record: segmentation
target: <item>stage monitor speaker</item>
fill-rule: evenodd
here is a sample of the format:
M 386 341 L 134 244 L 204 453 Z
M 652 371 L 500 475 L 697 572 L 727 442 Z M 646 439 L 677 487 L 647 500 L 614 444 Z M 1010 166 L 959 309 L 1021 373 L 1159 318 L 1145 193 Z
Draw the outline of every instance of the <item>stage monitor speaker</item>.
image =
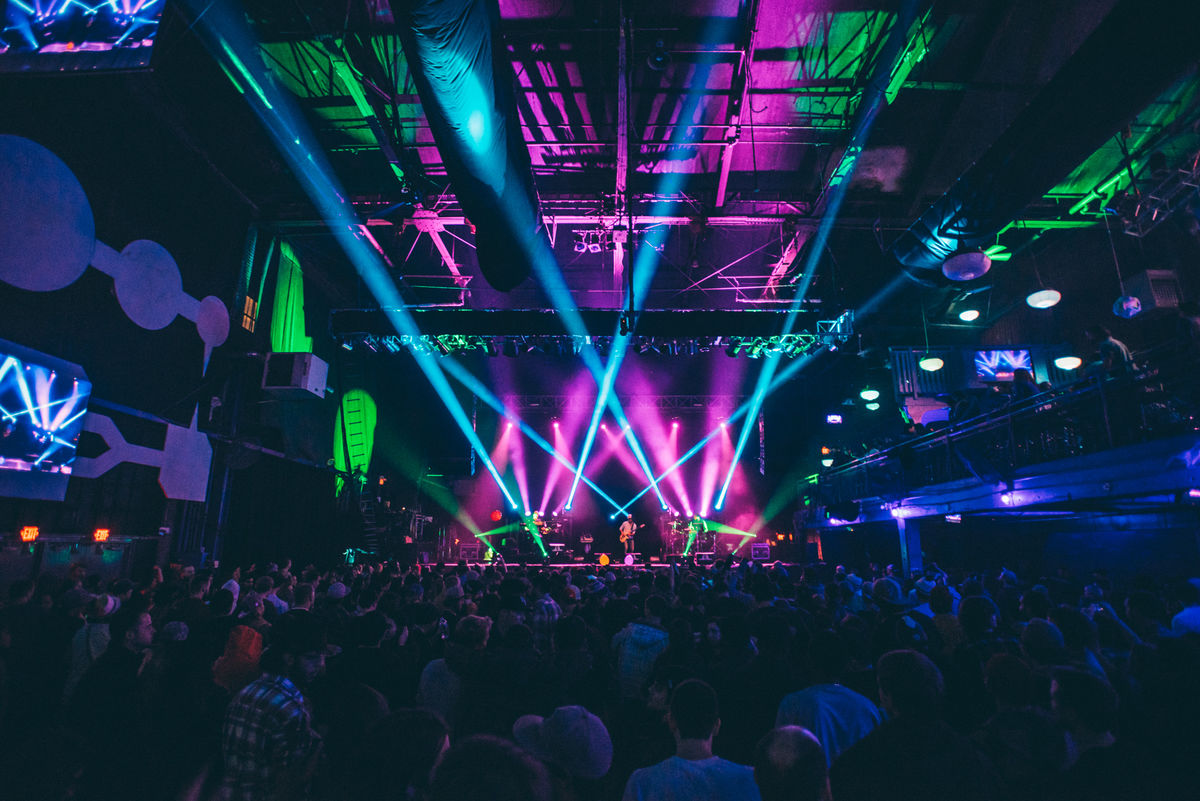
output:
M 481 546 L 478 542 L 460 544 L 459 551 L 459 559 L 471 562 L 479 562 Z
M 750 558 L 754 561 L 769 561 L 771 557 L 769 543 L 760 543 L 756 542 L 750 544 Z
M 278 397 L 287 399 L 302 398 L 313 396 L 324 398 L 328 376 L 328 363 L 311 353 L 271 353 L 264 364 L 262 383 L 263 389 Z

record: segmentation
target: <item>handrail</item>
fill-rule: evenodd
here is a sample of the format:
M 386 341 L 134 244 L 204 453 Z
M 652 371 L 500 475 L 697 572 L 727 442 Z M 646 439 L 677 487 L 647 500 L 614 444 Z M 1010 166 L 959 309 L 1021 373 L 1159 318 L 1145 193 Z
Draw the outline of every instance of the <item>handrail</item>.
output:
M 884 461 L 904 450 L 912 450 L 935 444 L 943 444 L 948 439 L 955 439 L 987 428 L 989 424 L 1006 422 L 1029 411 L 1044 412 L 1066 405 L 1068 400 L 1075 400 L 1100 391 L 1104 385 L 1119 382 L 1122 378 L 1107 376 L 1089 376 L 1070 385 L 1066 388 L 1049 390 L 1012 404 L 971 417 L 942 429 L 905 440 L 886 449 L 868 454 L 832 468 L 821 474 L 821 478 L 833 477 L 873 463 Z

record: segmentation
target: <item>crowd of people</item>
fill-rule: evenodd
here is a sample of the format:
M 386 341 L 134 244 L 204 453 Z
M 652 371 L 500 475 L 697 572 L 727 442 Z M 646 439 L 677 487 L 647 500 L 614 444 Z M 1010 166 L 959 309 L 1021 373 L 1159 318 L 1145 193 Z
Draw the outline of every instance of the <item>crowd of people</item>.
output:
M 226 572 L 175 567 L 140 582 L 100 580 L 81 569 L 10 583 L 0 613 L 0 715 L 4 796 L 23 799 L 429 799 L 433 801 L 570 801 L 954 799 L 1114 799 L 1191 797 L 1200 743 L 1200 580 L 1169 582 L 1155 576 L 1117 585 L 1102 575 L 1019 577 L 1006 568 L 975 575 L 930 569 L 905 577 L 892 567 L 764 565 L 728 559 L 709 566 L 677 564 L 654 569 L 483 565 L 402 566 L 394 562 L 299 568 L 285 561 Z

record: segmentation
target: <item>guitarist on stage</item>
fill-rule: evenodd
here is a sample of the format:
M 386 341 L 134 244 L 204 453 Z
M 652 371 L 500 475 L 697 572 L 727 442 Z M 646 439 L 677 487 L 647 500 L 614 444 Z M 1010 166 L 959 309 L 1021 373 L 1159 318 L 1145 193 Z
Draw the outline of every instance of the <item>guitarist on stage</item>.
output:
M 634 539 L 637 529 L 642 527 L 634 523 L 632 514 L 627 514 L 627 519 L 619 526 L 619 537 L 620 541 L 624 546 L 626 555 L 635 551 Z

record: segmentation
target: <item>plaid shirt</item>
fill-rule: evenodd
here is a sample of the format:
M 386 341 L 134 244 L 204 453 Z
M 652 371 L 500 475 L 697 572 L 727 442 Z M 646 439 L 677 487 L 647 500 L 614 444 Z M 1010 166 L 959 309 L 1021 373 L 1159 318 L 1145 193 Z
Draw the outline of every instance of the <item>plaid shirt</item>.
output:
M 225 770 L 223 799 L 230 801 L 258 801 L 278 797 L 285 783 L 304 773 L 321 740 L 311 727 L 311 713 L 301 692 L 287 677 L 265 674 L 239 691 L 228 707 L 223 726 L 222 749 Z
M 553 634 L 556 623 L 562 616 L 562 610 L 558 603 L 548 594 L 544 594 L 541 598 L 534 602 L 530 621 L 536 647 L 544 653 L 549 652 L 552 645 Z

